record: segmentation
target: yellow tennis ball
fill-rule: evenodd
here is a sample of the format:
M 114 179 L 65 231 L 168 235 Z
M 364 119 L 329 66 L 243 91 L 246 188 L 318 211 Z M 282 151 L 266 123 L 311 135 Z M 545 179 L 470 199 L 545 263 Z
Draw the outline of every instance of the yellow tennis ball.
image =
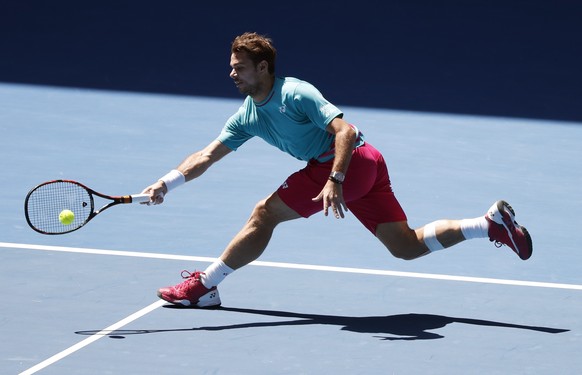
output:
M 64 210 L 59 213 L 59 221 L 64 225 L 71 225 L 74 220 L 75 216 L 73 212 L 67 209 Z

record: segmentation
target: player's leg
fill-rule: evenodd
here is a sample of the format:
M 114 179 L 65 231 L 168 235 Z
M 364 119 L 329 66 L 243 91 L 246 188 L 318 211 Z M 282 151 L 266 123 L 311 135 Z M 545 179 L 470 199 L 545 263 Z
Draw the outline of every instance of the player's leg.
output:
M 468 239 L 481 238 L 488 238 L 498 246 L 505 245 L 512 249 L 521 259 L 526 260 L 531 256 L 533 249 L 532 240 L 526 228 L 518 224 L 515 220 L 515 212 L 511 206 L 504 201 L 497 201 L 491 206 L 486 215 L 472 219 L 454 220 L 439 220 L 416 229 L 411 229 L 406 221 L 390 222 L 381 223 L 376 226 L 375 235 L 389 250 L 396 257 L 407 260 L 412 260 L 424 255 L 450 247 Z
M 269 197 L 256 205 L 249 219 L 241 231 L 233 238 L 220 257 L 222 261 L 234 270 L 235 270 L 253 261 L 259 257 L 265 249 L 276 226 L 283 222 L 301 217 L 300 215 L 284 203 L 276 191 Z
M 185 281 L 177 285 L 158 289 L 158 296 L 169 302 L 186 306 L 207 307 L 214 307 L 219 306 L 221 302 L 216 286 L 231 273 L 258 258 L 266 248 L 272 235 L 274 228 L 280 223 L 302 217 L 284 203 L 276 192 L 267 198 L 257 203 L 249 219 L 242 229 L 230 242 L 218 260 L 210 265 L 204 272 L 189 273 L 183 274 Z
M 435 251 L 449 247 L 459 243 L 465 239 L 462 233 L 459 220 L 440 220 L 417 229 L 411 229 L 407 221 L 391 222 L 378 224 L 376 228 L 375 235 L 395 257 L 406 260 L 411 260 L 428 254 L 433 251 Z
M 411 229 L 408 224 L 406 215 L 393 193 L 386 164 L 380 152 L 368 144 L 354 152 L 346 180 L 344 191 L 348 208 L 396 257 L 404 259 L 415 259 L 426 254 L 453 246 L 467 239 L 488 238 L 498 244 L 508 245 L 521 259 L 528 259 L 532 253 L 532 240 L 526 229 L 515 221 L 515 211 L 504 201 L 496 201 L 485 215 L 473 219 L 453 220 L 439 220 L 416 229 Z M 366 190 L 363 194 L 361 190 L 365 185 Z

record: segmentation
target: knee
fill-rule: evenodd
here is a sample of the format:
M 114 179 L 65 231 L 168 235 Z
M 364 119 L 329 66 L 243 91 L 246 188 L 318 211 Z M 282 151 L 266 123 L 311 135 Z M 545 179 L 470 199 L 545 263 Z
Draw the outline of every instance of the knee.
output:
M 411 260 L 416 259 L 424 255 L 428 254 L 428 250 L 422 241 L 418 237 L 416 231 L 409 228 L 406 223 L 397 223 L 393 224 L 387 224 L 379 227 L 376 233 L 377 238 L 381 241 L 394 257 L 404 260 Z
M 252 212 L 251 217 L 252 220 L 258 220 L 260 221 L 269 216 L 268 206 L 267 208 L 266 200 L 265 199 L 256 203 L 256 204 Z
M 412 246 L 401 246 L 399 247 L 389 247 L 388 249 L 393 256 L 399 259 L 408 261 L 416 259 L 428 253 L 428 251 L 420 247 Z
M 255 205 L 248 224 L 255 226 L 269 227 L 273 228 L 282 222 L 294 219 L 299 218 L 299 214 L 287 206 L 281 199 L 276 192 L 268 197 L 260 201 Z
M 278 224 L 277 220 L 277 216 L 275 211 L 273 207 L 269 203 L 268 199 L 263 199 L 256 204 L 251 215 L 249 222 L 256 225 L 270 225 L 275 226 Z

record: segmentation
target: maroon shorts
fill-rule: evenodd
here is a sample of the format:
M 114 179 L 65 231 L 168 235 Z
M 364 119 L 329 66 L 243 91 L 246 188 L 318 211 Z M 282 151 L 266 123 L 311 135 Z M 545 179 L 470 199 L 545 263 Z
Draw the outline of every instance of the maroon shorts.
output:
M 343 195 L 348 208 L 368 230 L 375 234 L 377 225 L 381 223 L 404 221 L 408 219 L 392 191 L 386 164 L 381 153 L 370 144 L 366 143 L 353 151 L 352 156 L 343 186 Z M 315 202 L 311 200 L 320 193 L 328 179 L 333 163 L 333 159 L 327 162 L 310 161 L 305 168 L 291 175 L 277 191 L 282 201 L 303 217 L 308 217 L 323 210 L 323 202 Z

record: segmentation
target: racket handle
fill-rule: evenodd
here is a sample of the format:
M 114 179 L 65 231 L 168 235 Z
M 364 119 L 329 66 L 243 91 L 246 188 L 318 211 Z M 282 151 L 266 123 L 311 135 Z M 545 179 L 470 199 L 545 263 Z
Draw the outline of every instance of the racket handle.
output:
M 135 194 L 130 196 L 131 198 L 131 202 L 134 203 L 138 203 L 149 202 L 150 200 L 150 195 L 146 194 Z

